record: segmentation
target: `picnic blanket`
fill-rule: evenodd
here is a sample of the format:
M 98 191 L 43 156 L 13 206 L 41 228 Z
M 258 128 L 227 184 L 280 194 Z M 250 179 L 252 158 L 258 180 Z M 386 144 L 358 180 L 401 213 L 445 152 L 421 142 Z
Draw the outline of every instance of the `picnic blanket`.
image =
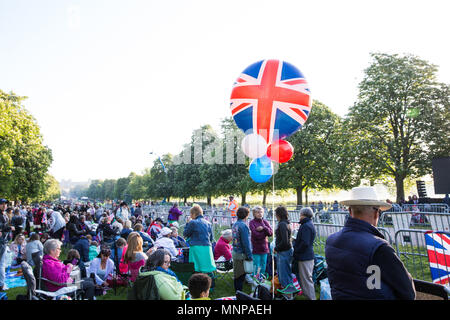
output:
M 11 289 L 11 288 L 20 287 L 26 287 L 26 281 L 23 275 L 17 275 L 18 271 L 17 270 L 15 271 L 11 271 L 6 273 L 5 282 L 6 286 Z

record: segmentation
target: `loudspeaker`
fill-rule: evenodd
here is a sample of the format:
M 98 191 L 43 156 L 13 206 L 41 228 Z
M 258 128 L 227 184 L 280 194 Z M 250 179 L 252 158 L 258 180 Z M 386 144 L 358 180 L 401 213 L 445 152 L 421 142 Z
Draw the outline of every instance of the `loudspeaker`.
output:
M 418 195 L 419 198 L 425 198 L 427 197 L 426 186 L 424 181 L 417 180 L 416 182 Z
M 432 165 L 434 184 L 435 194 L 450 194 L 450 157 L 446 157 L 442 158 L 436 158 L 432 160 Z

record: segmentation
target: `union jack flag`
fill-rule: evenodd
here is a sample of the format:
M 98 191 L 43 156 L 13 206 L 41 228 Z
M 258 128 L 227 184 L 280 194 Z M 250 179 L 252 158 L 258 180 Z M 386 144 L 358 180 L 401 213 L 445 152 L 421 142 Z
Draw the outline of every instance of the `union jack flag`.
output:
M 303 75 L 296 67 L 289 63 L 277 60 L 262 60 L 251 65 L 244 70 L 234 84 L 231 96 L 230 106 L 232 115 L 238 127 L 248 134 L 256 132 L 265 138 L 268 144 L 275 138 L 282 139 L 291 135 L 301 128 L 307 119 L 311 110 L 311 97 L 308 85 Z M 274 137 L 274 130 L 278 130 L 278 137 Z
M 429 262 L 432 279 L 432 282 L 444 285 L 450 286 L 449 279 L 450 281 L 450 233 L 442 232 L 435 232 L 429 231 L 425 233 L 425 239 L 427 247 L 427 251 Z

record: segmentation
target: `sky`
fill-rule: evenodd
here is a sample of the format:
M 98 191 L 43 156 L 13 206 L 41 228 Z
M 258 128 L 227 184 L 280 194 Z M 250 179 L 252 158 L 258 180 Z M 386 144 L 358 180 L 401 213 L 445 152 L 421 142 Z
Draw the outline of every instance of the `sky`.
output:
M 248 65 L 263 59 L 278 59 L 290 62 L 301 70 L 309 84 L 313 98 L 326 104 L 335 113 L 344 116 L 357 97 L 357 87 L 370 63 L 370 52 L 413 54 L 439 67 L 438 80 L 450 84 L 450 45 L 448 40 L 450 0 L 408 1 L 364 1 L 242 0 L 212 1 L 168 0 L 164 1 L 110 0 L 0 0 L 0 90 L 28 97 L 23 104 L 39 123 L 45 144 L 52 149 L 54 159 L 49 172 L 59 180 L 84 181 L 128 176 L 131 171 L 140 174 L 156 160 L 148 152 L 177 154 L 189 140 L 193 130 L 208 123 L 219 132 L 221 120 L 230 116 L 229 101 L 233 82 Z

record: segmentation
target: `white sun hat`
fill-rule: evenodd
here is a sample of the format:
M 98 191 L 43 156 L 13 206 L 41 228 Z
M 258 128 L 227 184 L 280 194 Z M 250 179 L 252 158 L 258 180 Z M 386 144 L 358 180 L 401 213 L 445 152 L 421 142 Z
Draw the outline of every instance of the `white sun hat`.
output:
M 340 203 L 347 206 L 354 206 L 358 205 L 365 206 L 374 206 L 378 207 L 383 211 L 390 209 L 392 205 L 384 201 L 379 200 L 376 191 L 374 187 L 354 187 L 350 192 L 350 199 L 342 201 Z

